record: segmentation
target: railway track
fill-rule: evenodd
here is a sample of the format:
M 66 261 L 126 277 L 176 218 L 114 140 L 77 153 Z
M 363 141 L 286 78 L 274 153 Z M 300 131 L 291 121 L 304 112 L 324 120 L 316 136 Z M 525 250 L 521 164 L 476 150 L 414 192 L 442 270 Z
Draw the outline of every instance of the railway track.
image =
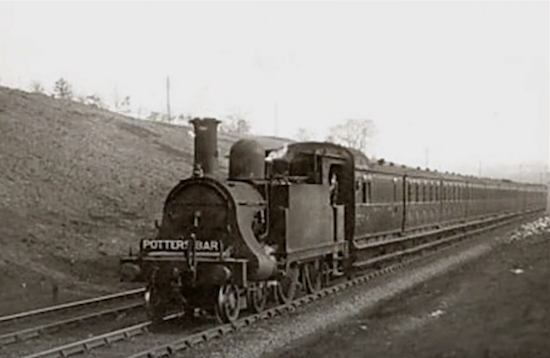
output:
M 0 349 L 5 350 L 6 346 L 17 344 L 35 338 L 39 337 L 44 334 L 58 331 L 68 327 L 84 323 L 88 321 L 107 318 L 110 316 L 115 316 L 141 308 L 143 305 L 142 296 L 145 289 L 141 288 L 114 294 L 88 299 L 30 311 L 0 317 Z
M 197 325 L 191 326 L 187 320 L 184 324 L 175 319 L 181 316 L 174 314 L 165 318 L 165 325 L 173 323 L 171 328 L 155 328 L 151 321 L 146 321 L 133 325 L 44 350 L 25 356 L 25 358 L 66 357 L 77 355 L 96 357 L 168 357 L 175 353 L 225 335 L 263 320 L 295 310 L 299 307 L 328 296 L 365 283 L 379 276 L 398 271 L 435 253 L 440 253 L 455 246 L 466 238 L 484 233 L 529 218 L 524 215 L 506 215 L 465 224 L 411 235 L 406 237 L 375 243 L 379 246 L 393 246 L 400 242 L 409 240 L 418 244 L 417 246 L 394 252 L 372 260 L 370 264 L 376 267 L 369 272 L 348 280 L 343 279 L 332 286 L 322 289 L 318 293 L 302 296 L 289 303 L 273 307 L 257 314 L 251 314 L 230 324 L 218 325 L 208 321 L 204 321 Z

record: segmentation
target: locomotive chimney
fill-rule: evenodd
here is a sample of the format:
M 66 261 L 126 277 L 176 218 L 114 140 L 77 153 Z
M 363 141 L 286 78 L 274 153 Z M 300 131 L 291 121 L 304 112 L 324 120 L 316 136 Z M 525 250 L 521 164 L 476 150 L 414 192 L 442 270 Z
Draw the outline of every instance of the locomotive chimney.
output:
M 196 118 L 190 121 L 194 126 L 195 137 L 194 150 L 194 172 L 201 171 L 205 175 L 214 176 L 218 166 L 217 132 L 217 127 L 220 121 L 213 118 L 206 118 L 202 119 Z

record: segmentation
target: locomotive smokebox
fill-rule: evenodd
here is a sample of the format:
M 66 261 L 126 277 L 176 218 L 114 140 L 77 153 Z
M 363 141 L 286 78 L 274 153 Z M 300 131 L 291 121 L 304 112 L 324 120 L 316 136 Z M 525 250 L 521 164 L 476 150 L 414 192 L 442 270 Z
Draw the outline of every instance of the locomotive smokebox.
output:
M 213 118 L 203 118 L 205 119 L 196 118 L 190 121 L 194 126 L 195 137 L 194 148 L 194 170 L 197 171 L 200 166 L 204 175 L 214 176 L 218 166 L 217 130 L 217 127 L 220 121 Z
M 232 145 L 230 151 L 229 174 L 229 180 L 241 180 L 264 179 L 265 173 L 265 150 L 261 144 L 254 140 L 250 139 L 241 139 Z

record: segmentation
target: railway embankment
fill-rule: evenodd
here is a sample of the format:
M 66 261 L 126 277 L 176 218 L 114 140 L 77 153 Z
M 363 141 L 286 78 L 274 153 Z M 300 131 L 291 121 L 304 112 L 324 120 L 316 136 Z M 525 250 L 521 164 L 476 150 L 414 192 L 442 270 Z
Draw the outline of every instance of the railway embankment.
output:
M 169 190 L 181 179 L 189 175 L 193 161 L 193 139 L 188 128 L 164 123 L 139 120 L 76 102 L 57 99 L 41 94 L 36 94 L 0 87 L 0 246 L 0 315 L 102 294 L 119 290 L 118 257 L 128 252 L 130 246 L 137 247 L 138 239 L 152 234 L 154 220 L 160 219 L 163 202 Z M 224 157 L 237 137 L 227 134 L 219 134 L 220 159 Z M 273 145 L 282 145 L 283 140 L 271 139 Z M 227 170 L 222 160 L 221 170 Z

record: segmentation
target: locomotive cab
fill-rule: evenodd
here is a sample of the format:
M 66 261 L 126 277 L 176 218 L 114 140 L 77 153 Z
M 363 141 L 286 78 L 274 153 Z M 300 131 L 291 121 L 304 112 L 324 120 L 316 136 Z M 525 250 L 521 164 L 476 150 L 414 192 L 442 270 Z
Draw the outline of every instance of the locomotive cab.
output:
M 340 272 L 347 259 L 347 238 L 352 236 L 353 212 L 353 158 L 345 148 L 332 144 L 331 143 L 295 143 L 270 153 L 267 159 L 272 183 L 270 187 L 270 220 L 273 224 L 270 233 L 270 238 L 279 248 L 278 254 L 284 259 L 286 272 L 292 270 L 292 266 L 301 266 L 311 264 L 318 266 L 328 265 L 324 275 L 331 275 L 331 272 Z M 318 217 L 330 218 L 332 219 L 319 221 Z M 334 263 L 333 257 L 336 253 L 338 263 Z

